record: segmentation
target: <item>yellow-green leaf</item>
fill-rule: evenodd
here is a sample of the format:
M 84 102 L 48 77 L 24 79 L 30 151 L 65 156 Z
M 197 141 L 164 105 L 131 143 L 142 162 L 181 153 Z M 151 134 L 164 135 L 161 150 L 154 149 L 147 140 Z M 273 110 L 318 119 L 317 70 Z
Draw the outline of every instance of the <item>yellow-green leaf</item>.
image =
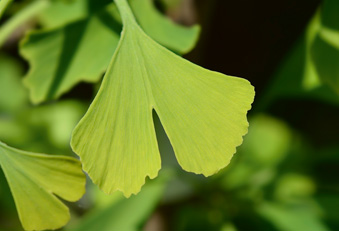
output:
M 139 192 L 140 188 L 144 183 L 146 175 L 152 178 L 156 177 L 161 164 L 152 117 L 152 109 L 156 111 L 171 142 L 180 165 L 186 170 L 208 176 L 215 173 L 228 164 L 237 147 L 242 143 L 242 136 L 247 133 L 248 124 L 246 116 L 254 97 L 254 89 L 247 80 L 228 76 L 204 69 L 181 58 L 158 44 L 145 34 L 135 21 L 126 0 L 115 0 L 123 20 L 124 27 L 119 44 L 104 78 L 101 88 L 86 114 L 79 123 L 73 133 L 71 144 L 73 149 L 81 158 L 84 169 L 98 186 L 107 193 L 111 193 L 116 190 L 122 190 L 126 196 Z
M 8 146 L 0 141 L 0 165 L 4 172 L 14 198 L 15 202 L 21 222 L 25 230 L 35 230 L 56 229 L 65 225 L 68 221 L 70 217 L 69 210 L 58 197 L 71 202 L 79 200 L 85 192 L 85 176 L 81 170 L 81 165 L 79 161 L 73 158 L 61 156 L 51 156 L 43 154 L 38 154 L 22 151 Z

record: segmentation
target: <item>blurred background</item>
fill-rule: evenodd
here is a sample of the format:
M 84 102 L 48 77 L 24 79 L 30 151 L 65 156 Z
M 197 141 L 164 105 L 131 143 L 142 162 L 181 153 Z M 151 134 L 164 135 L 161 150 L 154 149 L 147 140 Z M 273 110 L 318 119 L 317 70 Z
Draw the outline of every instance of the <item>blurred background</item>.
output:
M 61 230 L 72 231 L 120 231 L 134 230 L 157 231 L 316 231 L 339 230 L 339 118 L 339 0 L 278 0 L 274 1 L 226 0 L 157 0 L 153 2 L 158 11 L 180 24 L 187 26 L 200 24 L 201 31 L 195 48 L 183 56 L 202 67 L 229 75 L 242 77 L 249 80 L 256 88 L 256 98 L 248 117 L 251 126 L 242 146 L 238 147 L 230 165 L 215 175 L 207 178 L 183 171 L 177 162 L 167 137 L 156 115 L 154 117 L 162 160 L 162 169 L 155 180 L 148 180 L 138 195 L 125 200 L 120 192 L 107 197 L 88 178 L 86 195 L 77 203 L 70 203 L 72 218 L 69 224 Z M 84 113 L 101 83 L 80 83 L 56 100 L 49 100 L 39 105 L 29 103 L 28 91 L 21 82 L 29 69 L 29 64 L 20 54 L 20 43 L 29 29 L 49 30 L 48 14 L 58 7 L 71 7 L 81 0 L 51 0 L 49 7 L 38 12 L 5 34 L 4 29 L 0 30 L 0 140 L 14 147 L 30 151 L 54 154 L 74 155 L 71 151 L 69 143 L 72 130 Z M 0 230 L 22 230 L 10 191 L 2 172 L 0 176 Z M 17 13 L 36 1 L 23 0 L 14 2 L 0 21 L 1 29 Z M 60 10 L 59 15 L 67 15 L 66 11 Z

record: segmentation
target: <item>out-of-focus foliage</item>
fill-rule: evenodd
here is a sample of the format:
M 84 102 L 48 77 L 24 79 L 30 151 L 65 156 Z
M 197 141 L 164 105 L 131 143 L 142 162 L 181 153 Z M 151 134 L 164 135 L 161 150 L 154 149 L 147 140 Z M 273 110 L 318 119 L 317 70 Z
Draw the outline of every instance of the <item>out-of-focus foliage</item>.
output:
M 339 6 L 339 2 L 335 0 L 325 0 L 311 20 L 305 31 L 304 35 L 300 38 L 285 59 L 276 75 L 271 87 L 267 90 L 267 94 L 263 98 L 263 105 L 269 105 L 274 99 L 282 97 L 291 97 L 321 99 L 335 104 L 339 104 L 339 28 L 339 22 L 338 18 Z
M 81 231 L 85 230 L 90 231 L 95 231 L 99 230 L 104 231 L 118 230 L 131 231 L 135 231 L 140 230 L 144 222 L 154 209 L 154 208 L 161 198 L 163 194 L 169 173 L 168 171 L 166 176 L 161 176 L 156 180 L 145 187 L 140 194 L 132 196 L 128 200 L 119 194 L 115 194 L 111 196 L 103 195 L 92 187 L 93 192 L 95 193 L 98 199 L 104 196 L 107 200 L 107 197 L 111 197 L 108 202 L 106 201 L 103 206 L 99 206 L 87 215 L 76 222 L 78 223 L 65 230 L 74 231 Z
M 174 152 L 157 115 L 153 115 L 162 163 L 162 169 L 159 178 L 148 182 L 138 195 L 126 199 L 119 192 L 107 196 L 88 180 L 86 195 L 77 203 L 67 203 L 71 216 L 69 224 L 60 230 L 72 231 L 111 230 L 180 231 L 194 230 L 213 231 L 298 231 L 302 230 L 313 231 L 339 230 L 339 185 L 338 181 L 339 167 L 339 143 L 324 142 L 320 145 L 311 138 L 324 126 L 329 123 L 336 127 L 335 122 L 329 121 L 331 113 L 338 113 L 339 68 L 339 4 L 337 0 L 324 0 L 307 25 L 304 32 L 287 54 L 272 78 L 271 85 L 267 86 L 249 117 L 249 131 L 229 166 L 214 176 L 207 178 L 182 171 L 175 158 Z M 83 0 L 24 0 L 12 1 L 0 21 L 0 52 L 0 140 L 11 146 L 32 152 L 61 154 L 73 156 L 69 144 L 72 131 L 86 110 L 96 88 L 83 85 L 73 88 L 81 80 L 91 75 L 91 82 L 99 81 L 105 71 L 118 40 L 121 27 L 120 15 L 111 1 Z M 195 44 L 199 32 L 196 26 L 183 28 L 169 21 L 146 0 L 144 5 L 139 5 L 144 1 L 130 0 L 136 15 L 140 14 L 138 22 L 161 43 L 179 54 L 187 53 Z M 2 167 L 0 173 L 0 230 L 22 230 L 12 193 L 3 171 L 19 173 Z M 321 115 L 321 121 L 313 124 L 306 132 L 278 112 L 272 113 L 269 108 L 280 107 L 282 100 L 312 102 L 322 105 L 327 110 L 307 112 L 295 110 L 288 111 L 292 118 L 301 117 L 305 120 L 313 118 L 314 114 Z M 33 106 L 29 101 L 28 90 L 21 81 L 25 74 L 40 78 L 35 84 L 43 93 L 34 102 L 40 102 L 61 96 L 60 100 Z M 38 172 L 38 179 L 58 175 L 45 172 L 62 165 L 51 165 L 43 171 L 30 162 L 32 155 L 24 155 L 17 163 L 29 172 Z M 180 0 L 157 0 L 162 9 L 179 6 Z M 23 199 L 46 208 L 42 196 Z M 71 77 L 73 82 L 62 89 L 60 79 Z M 1 165 L 12 167 L 7 162 L 15 163 L 1 155 Z M 33 66 L 28 66 L 18 54 L 19 49 Z M 75 96 L 81 88 L 87 93 L 85 97 Z M 49 207 L 49 211 L 39 210 L 44 216 L 51 212 L 53 207 Z M 27 184 L 26 188 L 38 189 L 34 184 Z M 47 159 L 60 158 L 54 155 L 48 155 Z M 72 160 L 76 167 L 79 171 L 77 160 Z M 59 199 L 55 199 L 60 206 L 65 210 Z M 92 70 L 87 63 L 96 64 Z M 22 31 L 26 31 L 34 29 L 23 36 Z M 49 192 L 43 195 L 56 197 Z M 46 81 L 44 90 L 39 88 Z M 170 44 L 179 42 L 176 48 Z M 61 76 L 59 80 L 52 80 L 56 76 Z M 44 194 L 42 183 L 39 188 Z M 51 86 L 51 81 L 59 84 Z M 46 185 L 53 183 L 47 179 Z M 142 12 L 135 9 L 143 7 Z M 26 179 L 15 177 L 25 182 Z

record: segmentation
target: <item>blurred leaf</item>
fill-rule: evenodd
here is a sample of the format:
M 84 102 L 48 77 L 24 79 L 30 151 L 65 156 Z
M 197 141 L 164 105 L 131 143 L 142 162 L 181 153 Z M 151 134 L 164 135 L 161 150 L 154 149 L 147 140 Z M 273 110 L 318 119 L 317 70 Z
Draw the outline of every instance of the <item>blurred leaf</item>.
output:
M 306 52 L 306 64 L 307 64 L 305 72 L 305 80 L 316 86 L 320 84 L 320 80 L 324 83 L 328 84 L 335 92 L 339 93 L 339 17 L 339 2 L 336 0 L 325 0 L 321 8 L 319 9 L 309 25 L 306 40 L 307 45 Z
M 275 172 L 271 169 L 275 169 L 277 165 L 281 163 L 286 157 L 290 150 L 293 137 L 292 131 L 290 129 L 284 122 L 267 115 L 258 115 L 250 120 L 250 124 L 249 131 L 243 144 L 239 149 L 239 152 L 243 154 L 238 157 L 237 161 L 233 164 L 231 169 L 225 174 L 224 179 L 225 186 L 228 188 L 234 188 L 250 183 L 257 186 L 264 185 L 273 179 Z
M 32 131 L 29 130 L 27 125 L 25 124 L 27 123 L 22 123 L 13 118 L 9 117 L 3 117 L 5 118 L 0 117 L 0 140 L 10 144 L 18 144 L 19 147 L 23 147 L 21 145 L 26 143 L 28 141 L 29 143 L 31 136 L 32 138 Z
M 339 31 L 339 13 L 338 15 L 339 9 L 339 1 L 335 0 L 324 0 L 322 6 L 322 13 L 323 11 L 321 18 L 322 23 L 325 27 L 330 29 Z
M 34 108 L 22 114 L 25 118 L 21 117 L 22 120 L 26 120 L 31 127 L 44 127 L 47 133 L 41 136 L 47 136 L 48 141 L 58 148 L 62 149 L 69 146 L 70 139 L 72 131 L 83 114 L 86 110 L 86 106 L 76 101 L 67 100 L 69 101 L 59 101 L 59 102 Z
M 320 86 L 321 85 L 321 81 L 318 74 L 313 62 L 311 53 L 311 49 L 315 39 L 321 28 L 321 19 L 320 21 L 321 11 L 319 10 L 318 9 L 315 15 L 311 20 L 306 30 L 305 37 L 305 66 L 303 80 L 302 84 L 305 89 L 310 90 Z
M 339 32 L 332 28 L 339 28 L 338 13 L 338 1 L 334 0 L 325 0 L 322 8 L 319 8 L 307 27 L 305 32 L 286 56 L 275 74 L 274 80 L 266 93 L 262 98 L 258 108 L 262 110 L 271 104 L 278 98 L 285 97 L 320 99 L 324 101 L 339 105 L 338 89 L 339 75 L 338 67 L 339 45 Z
M 110 205 L 106 206 L 102 209 L 96 210 L 84 217 L 79 221 L 78 225 L 74 225 L 67 229 L 71 231 L 110 231 L 114 230 L 129 231 L 134 231 L 141 230 L 141 226 L 154 209 L 154 208 L 161 198 L 164 190 L 165 180 L 160 178 L 155 181 L 147 185 L 140 194 L 133 196 L 128 199 L 122 198 L 113 201 Z
M 44 28 L 55 28 L 63 26 L 79 20 L 82 20 L 97 12 L 98 11 L 102 11 L 104 7 L 108 5 L 108 4 L 112 4 L 112 0 L 84 0 L 56 1 L 54 0 L 50 6 L 42 12 L 41 12 L 39 16 L 40 22 Z
M 105 70 L 114 51 L 119 39 L 120 26 L 110 14 L 106 9 L 84 20 L 70 24 L 65 27 L 55 30 L 31 33 L 24 41 L 21 48 L 21 53 L 30 63 L 31 68 L 25 79 L 25 83 L 30 90 L 31 98 L 32 102 L 39 103 L 47 99 L 52 99 L 57 98 L 62 94 L 66 92 L 80 81 L 96 82 Z
M 106 193 L 111 193 L 117 190 L 123 191 L 126 196 L 139 192 L 147 175 L 151 178 L 156 177 L 160 167 L 160 157 L 152 117 L 152 109 L 156 111 L 174 148 L 179 163 L 185 170 L 207 176 L 214 174 L 227 165 L 238 147 L 242 142 L 242 136 L 246 134 L 248 125 L 246 115 L 251 106 L 254 96 L 254 89 L 247 80 L 228 76 L 204 69 L 181 58 L 158 44 L 145 34 L 135 21 L 126 1 L 120 0 L 115 2 L 121 6 L 120 12 L 124 21 L 124 28 L 120 42 L 98 93 L 86 114 L 74 130 L 71 143 L 73 149 L 81 158 L 85 169 L 94 182 Z M 99 152 L 101 155 L 92 155 Z
M 328 193 L 323 193 L 317 196 L 317 200 L 320 204 L 324 210 L 325 214 L 324 218 L 326 218 L 326 220 L 329 220 L 338 224 L 339 222 L 339 215 L 338 211 L 339 205 L 339 198 L 337 193 L 330 194 Z
M 4 54 L 0 54 L 0 112 L 13 112 L 18 110 L 23 107 L 23 106 L 27 101 L 27 94 L 21 82 L 20 78 L 23 73 L 23 69 L 20 63 L 13 58 L 9 56 Z
M 275 165 L 280 163 L 282 159 L 286 157 L 292 141 L 292 135 L 289 127 L 282 121 L 266 115 L 258 115 L 251 120 L 251 127 L 249 128 L 249 132 L 243 145 L 241 149 L 245 152 L 250 152 L 245 157 L 249 158 L 248 162 L 251 162 L 261 166 L 270 166 Z
M 37 107 L 26 108 L 11 116 L 0 116 L 0 140 L 2 140 L 10 145 L 18 147 L 22 149 L 37 152 L 49 152 L 70 154 L 71 152 L 69 144 L 71 133 L 75 126 L 82 116 L 86 109 L 86 106 L 76 101 L 69 101 L 60 101 L 55 103 L 47 104 Z
M 47 0 L 36 0 L 38 1 L 34 1 L 26 7 L 23 8 L 23 9 L 16 13 L 0 27 L 0 48 L 4 44 L 10 35 L 17 29 L 21 26 L 23 25 L 33 18 L 49 5 L 49 1 Z
M 231 223 L 226 223 L 226 225 L 225 223 L 220 231 L 237 231 L 238 229 Z
M 275 196 L 278 200 L 286 202 L 292 202 L 298 200 L 302 200 L 302 199 L 311 197 L 315 192 L 315 190 L 316 186 L 314 181 L 307 176 L 304 176 L 299 174 L 287 173 L 289 174 L 282 175 L 278 181 L 277 184 L 275 191 Z
M 76 159 L 62 156 L 50 156 L 43 154 L 36 154 L 12 148 L 0 142 L 0 163 L 12 192 L 22 225 L 27 230 L 33 230 L 54 229 L 59 228 L 67 223 L 70 217 L 68 209 L 56 196 L 68 201 L 76 201 L 80 199 L 85 191 L 85 176 L 81 170 L 81 164 Z
M 87 8 L 88 0 L 75 0 L 71 1 L 51 1 L 51 5 L 39 14 L 39 21 L 44 28 L 53 28 L 60 27 L 69 23 L 86 18 L 88 14 Z
M 156 41 L 162 45 L 180 54 L 184 54 L 192 50 L 196 43 L 197 42 L 200 30 L 200 27 L 197 25 L 190 27 L 186 27 L 176 24 L 158 12 L 154 5 L 152 0 L 129 0 L 130 4 L 133 11 L 138 22 L 145 32 L 150 36 Z
M 258 209 L 259 213 L 266 219 L 274 224 L 277 229 L 283 231 L 299 231 L 303 230 L 312 231 L 327 231 L 329 230 L 323 223 L 317 214 L 309 208 L 301 206 L 285 206 L 277 204 L 267 202 L 260 205 Z
M 0 1 L 0 20 L 4 12 L 8 6 L 13 0 L 4 0 Z
M 328 29 L 322 31 L 322 33 L 317 36 L 315 40 L 311 50 L 313 59 L 317 70 L 322 81 L 327 84 L 339 95 L 339 31 L 335 31 L 333 32 Z

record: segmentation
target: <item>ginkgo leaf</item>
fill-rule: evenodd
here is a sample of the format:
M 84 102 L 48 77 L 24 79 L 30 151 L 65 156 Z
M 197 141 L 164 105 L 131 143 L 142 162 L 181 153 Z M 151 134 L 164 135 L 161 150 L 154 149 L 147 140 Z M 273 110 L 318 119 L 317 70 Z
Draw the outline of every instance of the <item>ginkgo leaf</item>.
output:
M 87 14 L 88 5 L 87 4 L 88 1 L 82 0 L 77 0 L 73 1 L 51 1 L 50 6 L 38 15 L 39 23 L 45 28 L 53 28 L 60 27 L 69 23 L 74 22 L 81 19 L 85 19 L 88 15 Z
M 339 31 L 335 31 L 332 33 L 322 33 L 318 35 L 315 39 L 314 43 L 311 50 L 316 69 L 318 72 L 321 79 L 324 83 L 328 85 L 339 95 Z M 329 34 L 329 39 L 327 40 L 325 36 Z M 327 29 L 326 32 L 330 31 L 332 30 Z M 333 39 L 333 43 L 331 43 L 331 39 Z M 323 58 L 326 57 L 326 59 Z
M 58 97 L 69 90 L 76 84 L 81 81 L 94 82 L 98 81 L 100 77 L 105 70 L 119 40 L 119 34 L 121 27 L 106 9 L 88 18 L 68 25 L 59 29 L 49 31 L 35 32 L 31 33 L 23 42 L 21 48 L 21 53 L 26 59 L 30 61 L 30 70 L 24 80 L 25 85 L 30 89 L 30 98 L 33 103 L 39 103 L 47 99 L 53 99 Z
M 111 193 L 116 190 L 122 190 L 126 196 L 139 191 L 145 180 L 146 175 L 152 178 L 156 177 L 161 164 L 152 117 L 152 109 L 156 111 L 173 147 L 179 163 L 185 170 L 207 176 L 215 173 L 228 164 L 237 147 L 242 143 L 242 136 L 247 133 L 248 124 L 246 116 L 254 97 L 254 89 L 247 80 L 228 76 L 204 69 L 181 58 L 158 44 L 145 34 L 135 21 L 126 0 L 115 0 L 123 20 L 124 27 L 119 44 L 96 97 L 85 115 L 74 130 L 71 143 L 73 149 L 81 158 L 84 169 L 98 186 L 107 193 Z
M 12 192 L 21 222 L 25 230 L 33 230 L 56 229 L 62 227 L 68 222 L 70 215 L 67 206 L 62 203 L 58 197 L 71 202 L 79 200 L 85 192 L 85 176 L 81 170 L 81 165 L 79 161 L 73 158 L 61 156 L 51 156 L 43 154 L 36 154 L 19 150 L 8 146 L 0 141 L 0 164 Z
M 191 27 L 185 27 L 180 25 L 173 22 L 168 18 L 164 17 L 155 7 L 152 0 L 129 0 L 130 4 L 134 14 L 139 24 L 144 31 L 156 41 L 162 45 L 180 54 L 184 54 L 190 51 L 194 46 L 197 42 L 200 30 L 200 26 L 196 25 Z
M 20 51 L 23 57 L 27 59 L 30 63 L 30 69 L 24 80 L 25 85 L 30 89 L 30 98 L 33 103 L 40 103 L 46 100 L 52 99 L 56 99 L 69 90 L 80 81 L 90 82 L 94 82 L 98 81 L 106 69 L 114 52 L 118 43 L 121 30 L 120 18 L 115 5 L 112 4 L 104 9 L 91 13 L 85 19 L 68 24 L 63 27 L 55 29 L 38 31 L 30 33 L 25 37 L 21 45 Z M 137 16 L 147 32 L 166 46 L 180 53 L 186 53 L 193 47 L 197 40 L 199 33 L 199 26 L 188 28 L 174 24 L 157 12 L 148 0 L 138 0 L 134 11 L 139 12 Z M 59 25 L 63 23 L 58 21 L 56 16 L 56 20 L 46 24 Z M 84 4 L 76 4 L 80 6 L 79 12 L 83 12 Z M 158 20 L 155 28 L 153 20 Z M 91 0 L 87 3 L 90 7 Z

